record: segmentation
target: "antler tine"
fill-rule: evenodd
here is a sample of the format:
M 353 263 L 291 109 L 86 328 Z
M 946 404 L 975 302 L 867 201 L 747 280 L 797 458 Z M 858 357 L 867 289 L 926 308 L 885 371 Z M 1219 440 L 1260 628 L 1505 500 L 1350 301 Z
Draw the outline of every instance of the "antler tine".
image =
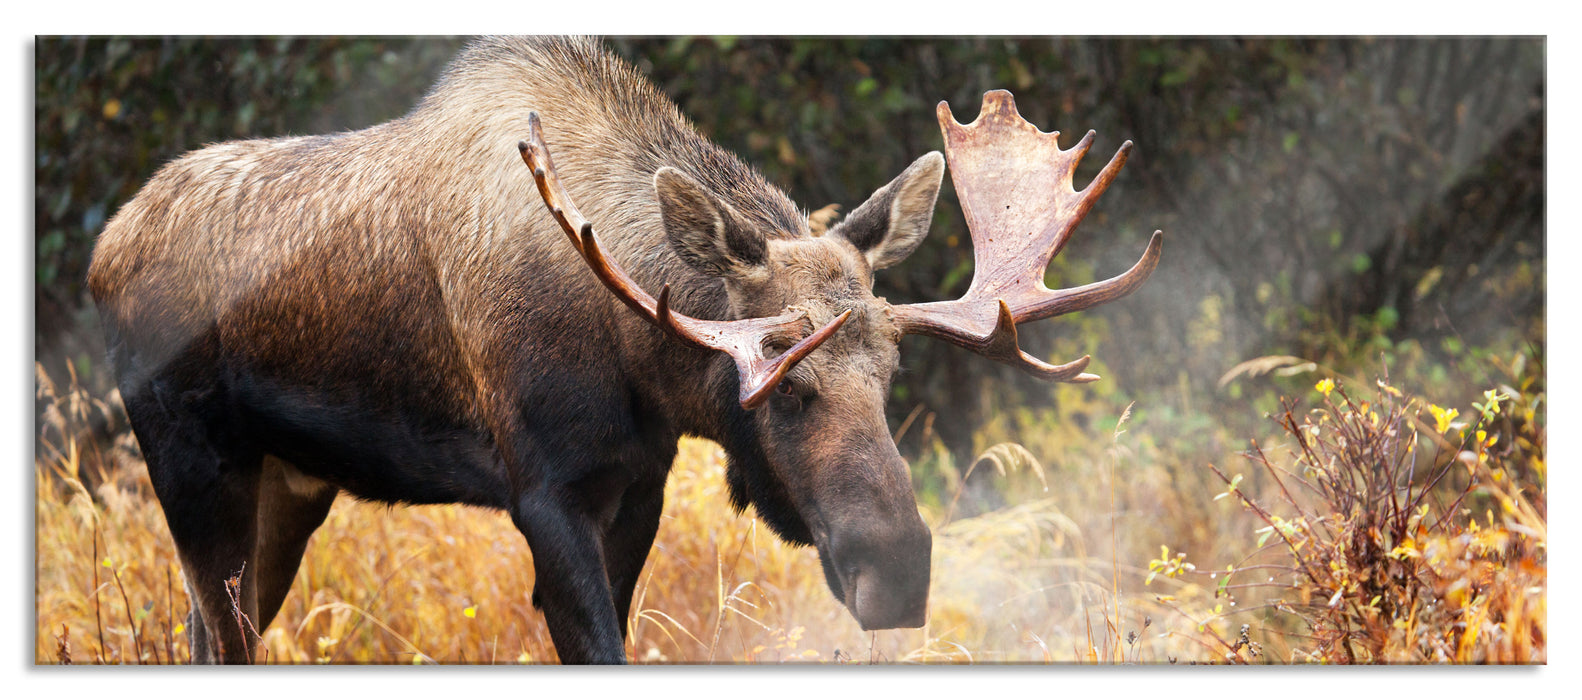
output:
M 847 310 L 773 359 L 764 356 L 764 344 L 772 338 L 800 336 L 810 324 L 806 312 L 794 311 L 772 317 L 720 321 L 697 319 L 671 310 L 669 284 L 663 285 L 656 301 L 604 252 L 592 223 L 582 216 L 561 183 L 541 131 L 537 112 L 528 115 L 530 139 L 517 145 L 524 161 L 532 170 L 537 188 L 550 212 L 596 277 L 626 305 L 650 322 L 691 346 L 721 351 L 731 356 L 737 367 L 740 381 L 739 402 L 748 410 L 761 406 L 790 369 L 835 333 L 853 313 Z
M 1066 182 L 1069 184 L 1073 182 L 1076 169 L 1080 162 L 1090 150 L 1097 132 L 1090 129 L 1073 147 L 1062 153 L 1066 163 Z M 1057 134 L 1060 132 L 1052 132 Z
M 725 351 L 737 362 L 740 379 L 739 400 L 743 407 L 751 410 L 761 405 L 788 371 L 842 327 L 853 311 L 846 311 L 775 358 L 768 358 L 762 354 L 762 343 L 775 336 L 793 335 L 804 327 L 805 314 L 795 312 L 775 317 L 724 322 L 707 321 L 675 313 L 669 307 L 670 285 L 664 284 L 656 301 L 649 297 L 618 267 L 604 253 L 590 223 L 584 223 L 581 234 L 581 248 L 588 263 L 598 277 L 627 305 L 672 335 L 692 346 Z
M 1097 176 L 1079 193 L 1089 200 L 1096 200 L 1106 190 L 1116 177 L 1128 158 L 1134 146 L 1132 141 L 1126 140 L 1108 162 Z M 1083 150 L 1072 161 L 1073 170 L 1087 150 L 1087 145 L 1096 132 L 1090 130 L 1082 143 L 1078 144 Z
M 528 114 L 529 130 L 529 142 L 519 142 L 518 147 L 524 161 L 532 170 L 537 187 L 552 215 L 560 225 L 578 251 L 582 253 L 582 246 L 577 232 L 590 224 L 571 201 L 560 182 L 552 159 L 542 137 L 539 119 L 536 111 Z
M 1153 234 L 1141 258 L 1127 271 L 1108 279 L 1076 287 L 1049 291 L 1043 298 L 1023 309 L 1019 321 L 1029 321 L 1043 319 L 1094 307 L 1126 296 L 1142 286 L 1159 263 L 1162 251 L 1163 233 L 1157 229 Z
M 1063 227 L 1062 231 L 1049 250 L 1043 261 L 1044 268 L 1061 252 L 1075 228 L 1086 216 L 1117 176 L 1127 160 L 1133 147 L 1133 143 L 1127 139 L 1095 178 L 1080 191 L 1073 190 L 1077 196 L 1077 203 L 1069 215 L 1069 224 Z M 1090 148 L 1095 131 L 1090 130 L 1080 142 L 1070 150 L 1069 169 L 1066 181 L 1068 187 L 1072 187 L 1072 177 L 1082 158 Z
M 606 256 L 590 222 L 583 222 L 580 233 L 579 248 L 586 262 L 598 278 L 632 309 L 675 337 L 695 347 L 710 347 L 681 324 L 677 317 L 670 309 L 668 301 L 669 287 L 668 283 L 662 286 L 659 300 L 654 300 L 621 269 Z
M 599 243 L 591 222 L 584 218 L 569 197 L 560 181 L 551 156 L 543 140 L 538 117 L 536 112 L 529 114 L 530 141 L 517 144 L 522 157 L 532 170 L 537 187 L 550 211 L 596 276 L 628 306 L 677 338 L 697 347 L 707 347 L 681 327 L 668 308 L 668 283 L 662 288 L 660 301 L 654 300 L 620 268 L 608 259 Z
M 945 138 L 947 158 L 973 242 L 976 273 L 966 294 L 959 300 L 897 306 L 891 312 L 903 332 L 941 338 L 1050 381 L 1093 382 L 1099 377 L 1082 372 L 1090 357 L 1059 365 L 1046 364 L 1018 349 L 1016 324 L 1089 308 L 1125 296 L 1139 287 L 1159 264 L 1163 233 L 1156 231 L 1141 259 L 1126 272 L 1107 280 L 1070 289 L 1050 290 L 1042 284 L 1046 266 L 1063 249 L 1071 234 L 1117 176 L 1134 146 L 1127 140 L 1093 180 L 1079 192 L 1073 185 L 1075 170 L 1092 145 L 1096 133 L 1090 130 L 1070 149 L 1060 150 L 1057 132 L 1043 132 L 1020 116 L 1010 93 L 998 89 L 985 94 L 979 118 L 964 126 L 955 120 L 945 101 L 935 109 Z
M 999 300 L 996 327 L 985 340 L 987 344 L 982 354 L 993 359 L 1014 365 L 1026 372 L 1050 381 L 1083 382 L 1098 380 L 1098 376 L 1082 372 L 1091 361 L 1091 356 L 1085 355 L 1077 360 L 1060 365 L 1051 365 L 1029 355 L 1019 348 L 1015 321 L 1008 305 L 1004 300 Z
M 842 327 L 852 314 L 852 310 L 848 309 L 820 329 L 798 342 L 776 358 L 744 367 L 741 356 L 732 355 L 737 359 L 738 369 L 743 379 L 739 391 L 739 401 L 744 408 L 751 410 L 763 404 L 788 371 Z M 746 381 L 749 375 L 756 377 L 751 381 Z

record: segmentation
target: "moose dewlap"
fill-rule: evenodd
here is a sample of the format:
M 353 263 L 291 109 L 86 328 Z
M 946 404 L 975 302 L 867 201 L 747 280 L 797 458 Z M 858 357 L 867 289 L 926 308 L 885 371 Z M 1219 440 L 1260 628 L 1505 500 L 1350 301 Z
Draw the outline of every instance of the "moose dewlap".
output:
M 725 447 L 731 502 L 754 510 L 781 538 L 816 547 L 830 588 L 865 629 L 921 626 L 927 614 L 931 536 L 917 512 L 908 471 L 887 431 L 884 405 L 903 333 L 932 335 L 1052 381 L 1091 381 L 1086 358 L 1050 366 L 1017 348 L 1017 324 L 1090 307 L 1130 293 L 1160 260 L 1159 233 L 1132 270 L 1106 281 L 1056 292 L 1043 287 L 1043 269 L 1119 170 L 1130 143 L 1079 193 L 1070 179 L 1093 134 L 1068 151 L 1019 117 L 1008 92 L 990 92 L 976 121 L 963 127 L 940 105 L 948 160 L 971 230 L 979 273 L 960 300 L 893 306 L 871 293 L 874 272 L 904 260 L 925 238 L 947 158 L 927 153 L 822 236 L 813 236 L 799 207 L 737 158 L 702 138 L 659 91 L 592 40 L 551 38 L 475 40 L 453 61 L 429 95 L 408 116 L 359 131 L 325 136 L 238 141 L 197 150 L 167 165 L 106 225 L 88 273 L 122 395 L 178 550 L 193 611 L 187 624 L 196 661 L 247 662 L 289 590 L 307 542 L 339 492 L 388 503 L 465 503 L 504 510 L 529 543 L 537 576 L 532 594 L 563 662 L 620 663 L 634 586 L 658 528 L 666 476 L 682 435 L 701 435 Z

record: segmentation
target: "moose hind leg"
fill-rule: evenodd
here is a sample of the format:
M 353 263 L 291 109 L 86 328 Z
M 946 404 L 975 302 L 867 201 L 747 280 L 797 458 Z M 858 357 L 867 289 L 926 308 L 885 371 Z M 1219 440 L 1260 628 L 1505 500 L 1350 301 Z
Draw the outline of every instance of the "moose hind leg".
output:
M 253 556 L 255 537 L 254 510 L 244 485 L 226 484 L 214 490 L 226 495 L 212 500 L 210 508 L 198 504 L 176 505 L 181 498 L 197 496 L 192 490 L 155 489 L 165 507 L 167 520 L 181 560 L 186 587 L 193 607 L 189 620 L 191 650 L 193 663 L 250 663 L 259 644 L 262 625 L 258 624 L 256 585 L 258 566 Z
M 338 489 L 325 482 L 303 474 L 292 465 L 272 456 L 266 456 L 263 461 L 257 513 L 257 533 L 254 559 L 257 563 L 258 628 L 261 633 L 276 617 L 294 581 L 310 538 L 324 521 L 338 493 Z
M 193 663 L 250 663 L 260 640 L 254 581 L 258 568 L 254 560 L 260 457 L 213 441 L 201 409 L 184 410 L 182 401 L 155 386 L 139 392 L 124 392 L 127 411 L 146 460 L 153 488 L 162 507 L 182 565 L 184 579 L 192 604 L 189 638 Z

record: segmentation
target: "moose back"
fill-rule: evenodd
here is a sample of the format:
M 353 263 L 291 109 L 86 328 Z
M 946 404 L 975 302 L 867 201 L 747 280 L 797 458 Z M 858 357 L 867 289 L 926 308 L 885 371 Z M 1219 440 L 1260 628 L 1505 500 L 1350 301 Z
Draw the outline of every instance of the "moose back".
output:
M 1158 263 L 1160 234 L 1130 272 L 1068 291 L 1043 288 L 1043 269 L 1124 162 L 1129 142 L 1086 189 L 1073 191 L 1070 176 L 1093 134 L 1068 151 L 1018 116 L 1008 92 L 990 92 L 978 120 L 963 127 L 940 105 L 947 155 L 973 237 L 978 273 L 962 300 L 893 306 L 871 294 L 874 273 L 902 261 L 925 237 L 947 160 L 925 154 L 827 233 L 814 236 L 798 206 L 739 159 L 704 139 L 643 76 L 589 39 L 512 39 L 472 41 L 413 112 L 391 122 L 346 134 L 223 142 L 165 165 L 110 222 L 97 243 L 89 275 L 121 393 L 178 550 L 193 610 L 187 625 L 196 662 L 248 662 L 290 588 L 306 545 L 340 491 L 388 503 L 463 503 L 504 510 L 529 543 L 537 574 L 532 594 L 563 662 L 620 663 L 633 589 L 659 526 L 664 484 L 681 435 L 700 435 L 724 446 L 731 503 L 754 512 L 785 541 L 816 546 L 829 588 L 865 629 L 921 626 L 927 611 L 931 537 L 917 510 L 907 469 L 889 435 L 883 409 L 903 333 L 950 341 L 1050 381 L 1091 381 L 1086 358 L 1051 366 L 1017 349 L 1016 324 L 1101 304 L 1135 290 Z

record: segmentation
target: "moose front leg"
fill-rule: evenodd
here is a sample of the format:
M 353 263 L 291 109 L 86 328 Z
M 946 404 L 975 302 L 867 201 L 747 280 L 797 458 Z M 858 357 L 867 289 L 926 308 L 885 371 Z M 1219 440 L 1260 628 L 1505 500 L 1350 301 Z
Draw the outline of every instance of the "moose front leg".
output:
M 599 518 L 582 506 L 583 499 L 563 488 L 545 485 L 521 497 L 513 513 L 513 521 L 526 538 L 534 560 L 535 576 L 533 602 L 544 614 L 561 664 L 625 664 L 626 660 L 620 622 L 605 569 Z
M 627 636 L 634 591 L 657 532 L 664 502 L 664 481 L 662 476 L 650 482 L 640 482 L 628 488 L 623 497 L 621 507 L 606 533 L 603 544 L 605 564 L 623 639 Z

